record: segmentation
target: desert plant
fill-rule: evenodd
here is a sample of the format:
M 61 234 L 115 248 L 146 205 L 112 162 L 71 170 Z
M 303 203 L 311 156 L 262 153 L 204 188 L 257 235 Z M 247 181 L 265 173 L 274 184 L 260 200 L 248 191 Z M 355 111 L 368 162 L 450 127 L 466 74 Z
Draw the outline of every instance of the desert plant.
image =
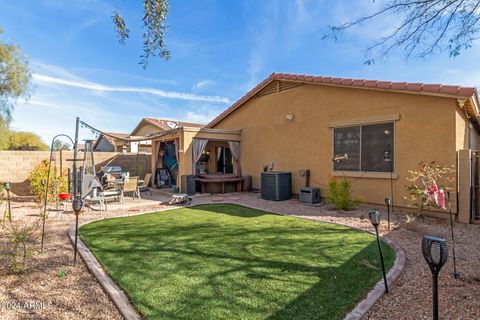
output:
M 21 223 L 23 222 L 16 220 L 9 221 L 2 226 L 5 242 L 6 249 L 4 253 L 7 261 L 6 266 L 12 273 L 23 273 L 28 269 L 28 265 L 33 255 L 34 251 L 32 248 L 33 244 L 38 236 L 38 229 L 40 225 L 40 219 L 38 216 L 35 220 Z
M 30 185 L 30 191 L 36 196 L 39 201 L 43 201 L 45 196 L 45 188 L 42 184 L 42 180 L 47 180 L 48 172 L 48 161 L 44 160 L 38 165 L 34 168 L 29 177 Z M 68 178 L 64 175 L 60 176 L 56 173 L 56 169 L 52 166 L 50 169 L 49 187 L 47 200 L 51 201 L 55 200 L 56 194 L 59 193 L 64 193 L 68 191 Z
M 9 150 L 21 150 L 38 151 L 36 150 L 43 151 L 48 150 L 48 146 L 43 142 L 39 136 L 33 133 L 29 132 L 18 132 L 14 131 L 10 132 L 9 139 Z
M 351 194 L 351 184 L 349 181 L 345 180 L 338 181 L 333 179 L 328 183 L 327 198 L 327 202 L 331 204 L 338 210 L 344 210 L 348 211 L 356 207 L 356 206 L 362 202 L 359 200 L 353 200 Z
M 433 162 L 420 162 L 418 170 L 409 170 L 410 176 L 406 178 L 411 184 L 406 186 L 408 192 L 408 196 L 404 196 L 404 199 L 408 201 L 411 207 L 418 207 L 421 212 L 425 208 L 438 208 L 439 206 L 434 197 L 432 196 L 434 188 L 447 192 L 453 189 L 455 166 L 440 165 Z

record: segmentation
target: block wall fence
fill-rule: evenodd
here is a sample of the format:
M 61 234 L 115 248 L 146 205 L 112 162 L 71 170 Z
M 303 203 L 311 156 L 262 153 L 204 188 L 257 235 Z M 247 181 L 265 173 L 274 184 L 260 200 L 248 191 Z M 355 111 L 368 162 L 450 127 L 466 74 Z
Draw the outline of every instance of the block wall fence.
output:
M 17 195 L 21 196 L 30 195 L 28 178 L 33 169 L 44 160 L 48 160 L 50 156 L 50 151 L 0 151 L 0 182 L 6 182 L 7 181 L 12 183 L 12 191 Z M 124 171 L 130 172 L 130 176 L 142 176 L 146 173 L 151 173 L 151 154 L 145 154 L 127 153 L 125 156 L 115 152 L 94 152 L 94 160 L 97 172 L 105 165 L 110 165 L 121 166 Z M 73 151 L 55 151 L 55 158 L 58 171 L 60 167 L 60 157 L 62 160 L 62 169 L 65 171 L 73 166 L 73 161 L 67 161 L 73 158 Z M 83 152 L 78 152 L 78 158 L 82 160 L 84 156 Z M 82 166 L 81 161 L 77 165 Z

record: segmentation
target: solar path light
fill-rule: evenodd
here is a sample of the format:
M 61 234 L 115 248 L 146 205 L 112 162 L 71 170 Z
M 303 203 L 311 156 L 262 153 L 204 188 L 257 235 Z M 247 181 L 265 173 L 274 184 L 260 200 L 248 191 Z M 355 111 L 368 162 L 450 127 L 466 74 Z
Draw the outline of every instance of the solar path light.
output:
M 3 185 L 3 186 L 7 193 L 7 207 L 6 216 L 11 223 L 12 218 L 11 211 L 10 195 L 11 187 L 11 183 L 9 182 L 5 182 Z
M 73 209 L 75 213 L 76 217 L 75 237 L 74 252 L 74 265 L 76 262 L 77 250 L 78 230 L 78 223 L 79 215 L 83 206 L 83 202 L 80 196 L 76 195 L 72 202 Z
M 378 210 L 374 209 L 369 211 L 369 219 L 375 229 L 377 242 L 379 250 L 379 252 L 381 263 L 382 270 L 385 287 L 385 293 L 389 293 L 387 281 L 386 276 L 383 254 L 379 237 L 378 227 L 380 224 L 380 214 Z
M 422 245 L 422 252 L 425 259 L 431 270 L 432 274 L 432 282 L 433 304 L 433 319 L 438 320 L 438 276 L 441 269 L 447 260 L 448 256 L 448 249 L 446 239 L 430 235 L 423 236 Z
M 447 197 L 449 208 L 450 224 L 452 243 L 452 250 L 453 258 L 454 272 L 453 274 L 455 279 L 458 279 L 459 277 L 459 273 L 457 272 L 456 263 L 455 245 L 454 232 L 453 223 L 453 219 L 451 205 L 451 196 L 450 191 L 447 191 Z
M 390 197 L 386 197 L 385 200 L 385 202 L 387 206 L 387 215 L 388 227 L 389 232 L 390 230 L 390 210 L 392 203 L 392 198 Z

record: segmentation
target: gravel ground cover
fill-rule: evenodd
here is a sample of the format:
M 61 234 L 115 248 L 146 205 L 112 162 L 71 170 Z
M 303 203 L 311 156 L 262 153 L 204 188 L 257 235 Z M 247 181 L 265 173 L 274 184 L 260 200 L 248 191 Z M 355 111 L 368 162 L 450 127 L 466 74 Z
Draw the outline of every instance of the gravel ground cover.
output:
M 44 256 L 36 254 L 30 272 L 20 276 L 8 274 L 4 268 L 0 269 L 0 319 L 15 319 L 120 319 L 121 316 L 80 259 L 75 267 L 72 263 L 72 247 L 66 234 L 66 230 L 71 227 L 74 221 L 64 217 L 49 220 L 46 228 L 48 236 Z M 446 237 L 450 245 L 449 226 L 446 221 L 430 218 L 406 218 L 406 213 L 393 213 L 392 218 L 392 230 L 388 232 L 383 224 L 381 229 L 382 235 L 398 243 L 406 251 L 406 266 L 402 275 L 391 288 L 391 293 L 382 297 L 364 318 L 368 319 L 431 319 L 431 281 L 429 269 L 423 258 L 420 248 L 422 235 L 433 234 Z M 450 257 L 440 276 L 440 314 L 442 319 L 480 319 L 480 225 L 455 224 L 457 267 L 461 274 L 460 280 L 456 280 L 450 275 L 453 271 L 450 246 Z M 368 207 L 362 206 L 350 212 L 338 212 L 330 210 L 325 206 L 306 206 L 294 200 L 282 202 L 262 201 L 256 193 L 243 193 L 223 196 L 214 195 L 194 198 L 193 204 L 208 203 L 230 202 L 252 206 L 268 211 L 279 212 L 300 217 L 344 224 L 373 231 L 367 216 Z M 123 215 L 127 213 L 133 214 L 163 208 L 159 204 L 161 197 L 157 196 L 159 201 L 147 201 L 140 203 L 133 203 L 130 208 L 109 207 L 109 212 L 102 214 L 92 210 L 82 215 L 80 221 Z M 31 219 L 31 214 L 38 214 L 38 210 L 33 203 L 13 203 L 13 215 L 22 220 Z M 45 303 L 39 308 L 22 309 L 16 308 L 6 309 L 3 304 L 15 301 Z M 60 276 L 62 269 L 66 276 Z M 0 206 L 0 213 L 5 209 Z M 1 267 L 4 261 L 0 261 Z

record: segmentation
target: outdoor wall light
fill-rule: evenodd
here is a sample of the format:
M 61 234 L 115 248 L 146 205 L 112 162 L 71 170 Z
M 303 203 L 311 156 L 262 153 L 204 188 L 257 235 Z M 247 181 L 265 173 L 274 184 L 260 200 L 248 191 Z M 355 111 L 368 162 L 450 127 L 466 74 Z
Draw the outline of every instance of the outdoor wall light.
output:
M 388 150 L 384 152 L 384 161 L 387 162 L 391 162 L 392 160 L 392 155 L 390 150 Z
M 293 114 L 290 114 L 286 115 L 286 117 L 288 121 L 292 121 L 294 119 L 294 115 Z
M 438 319 L 438 276 L 441 269 L 447 260 L 448 256 L 448 249 L 446 239 L 430 235 L 428 235 L 423 237 L 422 244 L 422 252 L 425 259 L 431 270 L 432 274 L 432 282 L 433 304 L 433 319 L 436 320 Z
M 389 232 L 390 230 L 390 208 L 392 204 L 392 198 L 390 197 L 385 197 L 385 202 L 387 206 L 387 219 L 388 225 L 387 225 Z
M 384 280 L 385 290 L 386 293 L 389 293 L 387 281 L 386 276 L 384 261 L 383 254 L 379 237 L 378 227 L 380 224 L 380 220 L 381 220 L 379 211 L 376 209 L 374 209 L 369 211 L 369 219 L 375 229 L 378 248 L 379 248 L 379 253 L 380 257 L 383 276 Z

